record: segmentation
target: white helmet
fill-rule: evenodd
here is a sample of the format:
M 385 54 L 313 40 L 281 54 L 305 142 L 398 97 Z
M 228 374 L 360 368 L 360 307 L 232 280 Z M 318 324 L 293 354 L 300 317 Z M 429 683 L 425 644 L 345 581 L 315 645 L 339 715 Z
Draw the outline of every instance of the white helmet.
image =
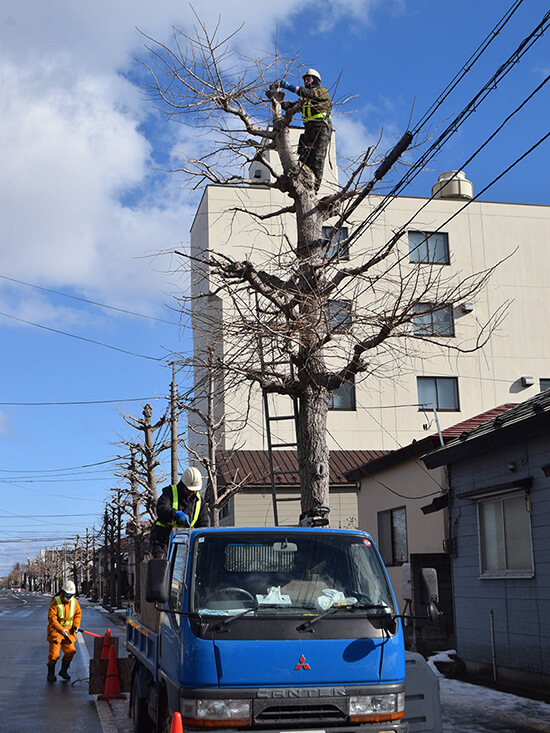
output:
M 199 470 L 195 467 L 189 467 L 182 473 L 181 480 L 190 491 L 199 491 L 202 487 L 202 477 Z
M 74 596 L 76 593 L 76 587 L 74 582 L 69 580 L 65 580 L 62 586 L 61 591 L 65 596 L 70 597 Z
M 319 72 L 312 68 L 310 68 L 303 74 L 302 78 L 305 78 L 305 76 L 310 76 L 314 77 L 318 79 L 319 83 L 321 83 L 321 77 L 319 73 Z

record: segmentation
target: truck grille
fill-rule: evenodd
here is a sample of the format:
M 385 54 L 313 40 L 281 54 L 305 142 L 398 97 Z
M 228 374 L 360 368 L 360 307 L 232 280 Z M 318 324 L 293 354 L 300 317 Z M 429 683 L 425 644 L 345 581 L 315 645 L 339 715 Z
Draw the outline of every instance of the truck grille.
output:
M 255 722 L 264 724 L 275 723 L 282 725 L 285 723 L 300 722 L 308 722 L 323 721 L 325 725 L 330 722 L 331 723 L 345 722 L 347 718 L 346 714 L 335 705 L 328 703 L 318 703 L 309 705 L 296 703 L 290 704 L 271 704 L 264 707 L 260 710 L 255 709 Z

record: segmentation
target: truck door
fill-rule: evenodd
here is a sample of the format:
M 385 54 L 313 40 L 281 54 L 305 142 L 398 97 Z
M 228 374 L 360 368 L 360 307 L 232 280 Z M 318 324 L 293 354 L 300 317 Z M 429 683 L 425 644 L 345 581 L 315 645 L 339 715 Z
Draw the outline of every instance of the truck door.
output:
M 180 633 L 181 617 L 178 613 L 163 613 L 161 618 L 160 641 L 162 652 L 162 667 L 169 677 L 177 683 L 179 679 L 181 648 L 181 637 Z M 182 605 L 182 596 L 187 565 L 188 549 L 187 543 L 172 544 L 171 563 L 171 590 L 169 604 L 170 610 L 181 611 Z

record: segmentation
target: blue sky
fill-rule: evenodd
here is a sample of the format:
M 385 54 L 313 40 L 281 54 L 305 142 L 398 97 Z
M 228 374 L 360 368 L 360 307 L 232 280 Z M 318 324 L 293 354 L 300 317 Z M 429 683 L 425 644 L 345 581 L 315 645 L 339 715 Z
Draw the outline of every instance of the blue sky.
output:
M 174 169 L 174 153 L 190 148 L 194 138 L 184 126 L 162 117 L 143 93 L 144 38 L 135 28 L 159 40 L 169 40 L 171 25 L 188 31 L 194 18 L 188 5 L 170 0 L 98 0 L 75 3 L 70 0 L 3 0 L 0 19 L 2 87 L 2 167 L 0 294 L 0 435 L 0 575 L 8 572 L 14 563 L 99 526 L 110 488 L 117 486 L 114 458 L 126 452 L 120 441 L 134 437 L 122 415 L 140 416 L 144 403 L 153 403 L 155 419 L 164 411 L 172 373 L 166 363 L 175 354 L 190 355 L 189 331 L 179 325 L 174 299 L 187 285 L 166 252 L 186 241 L 200 192 L 190 192 Z M 211 28 L 221 14 L 222 30 L 231 31 L 245 23 L 234 43 L 249 56 L 263 56 L 274 49 L 320 71 L 328 87 L 338 82 L 338 98 L 357 97 L 334 115 L 338 152 L 344 156 L 356 155 L 383 136 L 380 151 L 388 150 L 410 125 L 413 129 L 510 7 L 511 1 L 444 3 L 433 0 L 281 0 L 277 3 L 202 0 L 200 17 Z M 547 33 L 518 62 L 403 193 L 428 196 L 439 172 L 459 168 L 507 116 L 550 74 L 549 37 Z M 430 120 L 429 127 L 437 137 L 541 21 L 548 5 L 541 0 L 522 2 L 510 22 Z M 465 170 L 477 193 L 548 132 L 549 92 L 545 86 Z M 545 142 L 480 198 L 487 200 L 548 204 L 549 141 Z M 419 149 L 408 154 L 411 163 L 421 154 Z M 162 467 L 169 476 L 168 453 Z

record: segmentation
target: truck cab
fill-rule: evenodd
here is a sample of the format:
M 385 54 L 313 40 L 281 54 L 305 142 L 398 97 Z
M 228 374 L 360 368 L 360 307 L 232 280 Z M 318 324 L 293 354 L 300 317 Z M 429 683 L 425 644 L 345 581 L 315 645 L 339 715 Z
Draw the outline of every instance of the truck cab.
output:
M 136 658 L 133 708 L 142 721 L 146 715 L 152 722 L 151 730 L 163 730 L 175 710 L 181 713 L 185 730 L 212 728 L 219 730 L 333 732 L 404 733 L 405 659 L 402 632 L 391 586 L 373 540 L 366 532 L 315 528 L 210 528 L 178 531 L 172 536 L 168 559 L 148 561 L 146 597 L 161 610 L 158 629 L 140 629 L 140 621 L 129 619 L 128 648 Z M 141 631 L 148 635 L 146 644 L 139 637 Z M 146 723 L 135 730 L 148 731 Z

